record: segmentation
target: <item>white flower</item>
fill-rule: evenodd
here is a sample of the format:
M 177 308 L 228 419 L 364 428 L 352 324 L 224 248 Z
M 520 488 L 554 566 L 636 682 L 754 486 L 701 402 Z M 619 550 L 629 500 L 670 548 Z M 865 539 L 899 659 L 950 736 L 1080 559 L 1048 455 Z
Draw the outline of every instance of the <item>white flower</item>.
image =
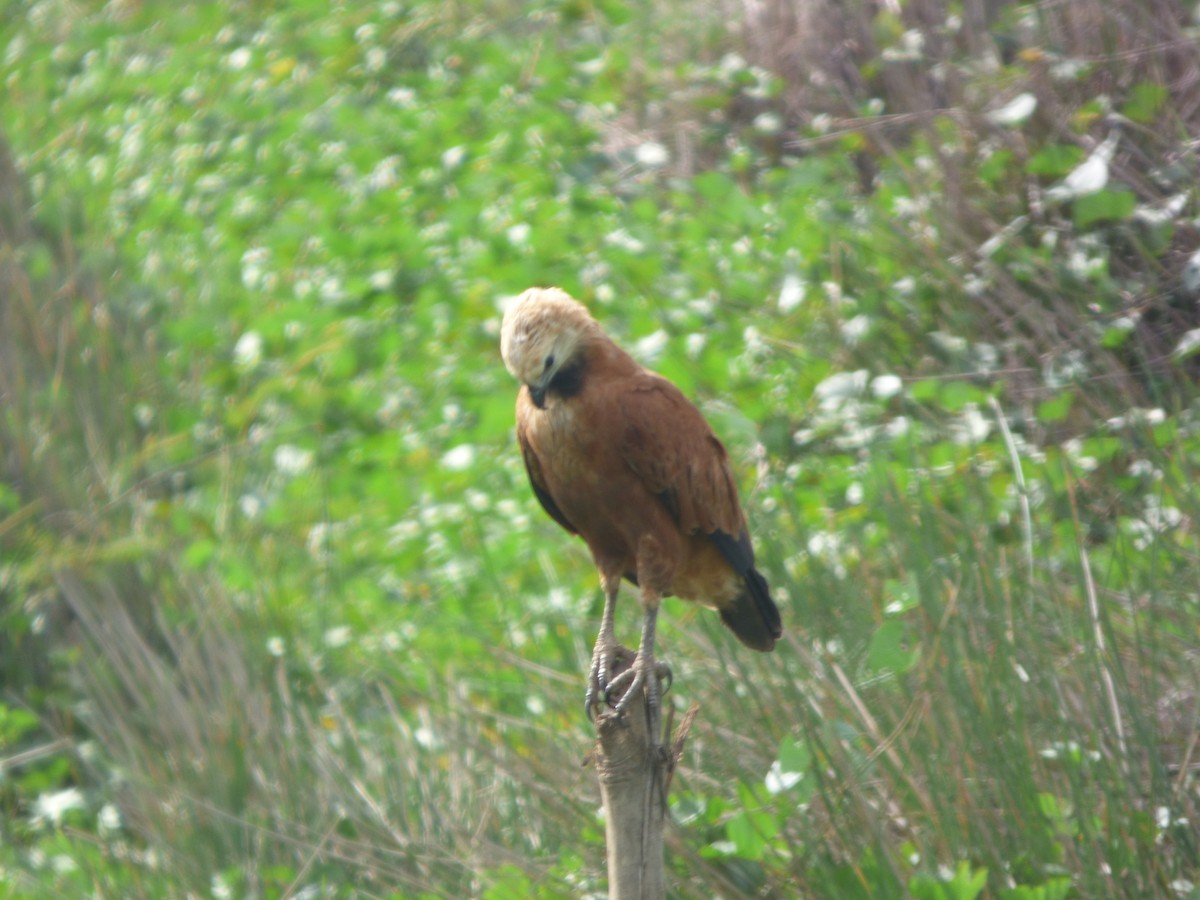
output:
M 239 368 L 248 370 L 256 367 L 262 359 L 263 347 L 263 337 L 256 331 L 246 331 L 238 340 L 234 348 L 233 354 L 234 362 Z
M 463 471 L 467 469 L 473 464 L 475 456 L 475 448 L 469 444 L 461 444 L 447 451 L 441 458 L 441 466 L 450 471 Z
M 546 704 L 543 698 L 533 695 L 526 696 L 526 708 L 529 713 L 534 716 L 540 716 L 544 714 L 546 710 Z
M 1184 333 L 1178 344 L 1172 352 L 1172 357 L 1178 360 L 1189 357 L 1197 352 L 1200 348 L 1200 329 L 1193 329 Z
M 421 525 L 418 521 L 412 520 L 402 520 L 388 528 L 389 542 L 389 547 L 394 548 L 418 536 L 421 531 Z
M 746 60 L 739 55 L 731 52 L 722 57 L 718 65 L 720 72 L 727 80 L 745 70 L 748 66 Z
M 637 162 L 647 168 L 658 168 L 668 164 L 670 157 L 669 152 L 665 146 L 657 142 L 650 141 L 641 144 L 637 147 L 634 154 Z
M 121 826 L 121 817 L 119 809 L 114 804 L 108 803 L 103 806 L 99 812 L 97 820 L 98 829 L 101 833 L 117 831 Z
M 230 70 L 237 71 L 244 70 L 250 63 L 252 56 L 251 48 L 245 47 L 240 47 L 232 52 L 227 56 L 225 61 L 226 65 Z
M 804 301 L 806 292 L 806 283 L 800 278 L 793 274 L 788 274 L 783 280 L 780 290 L 778 301 L 778 307 L 781 313 L 789 313 Z
M 257 518 L 262 512 L 265 506 L 263 500 L 256 495 L 247 493 L 241 496 L 238 503 L 240 511 L 246 518 L 251 519 Z
M 457 168 L 463 161 L 466 155 L 466 147 L 462 145 L 458 145 L 448 149 L 442 154 L 441 161 L 444 168 L 450 170 Z
M 955 442 L 961 445 L 971 445 L 983 441 L 991 431 L 992 425 L 990 420 L 984 417 L 975 403 L 967 403 L 958 419 L 954 424 L 952 437 Z
M 870 388 L 873 394 L 876 398 L 881 400 L 888 399 L 898 394 L 902 390 L 903 386 L 902 380 L 897 376 L 893 374 L 885 374 L 875 377 L 870 384 Z
M 593 59 L 580 62 L 576 67 L 579 72 L 585 75 L 593 76 L 598 74 L 604 70 L 606 62 L 602 55 Z
M 311 526 L 308 532 L 306 540 L 306 549 L 311 556 L 318 559 L 328 556 L 331 527 L 328 522 L 318 522 Z
M 842 323 L 841 328 L 842 335 L 847 344 L 857 344 L 866 336 L 870 329 L 871 321 L 868 315 L 860 314 Z
M 859 397 L 867 385 L 868 371 L 864 369 L 851 372 L 836 373 L 823 380 L 814 389 L 814 395 L 823 409 L 836 409 L 841 406 L 843 401 Z
M 527 244 L 531 231 L 531 226 L 527 223 L 517 223 L 507 229 L 506 235 L 510 243 L 516 246 Z
M 326 631 L 324 635 L 324 643 L 331 648 L 339 648 L 344 646 L 349 643 L 352 633 L 349 626 L 337 626 Z
M 1039 102 L 1034 94 L 1025 92 L 1018 95 L 1003 106 L 988 113 L 986 118 L 994 124 L 1004 126 L 1012 126 L 1019 125 L 1027 121 L 1036 109 Z
M 286 648 L 285 642 L 283 638 L 277 635 L 269 638 L 266 643 L 266 647 L 269 654 L 278 659 L 284 655 Z
M 765 784 L 770 794 L 775 795 L 787 790 L 801 781 L 805 776 L 805 772 L 798 772 L 784 771 L 779 760 L 774 760 L 765 779 Z
M 56 875 L 67 875 L 77 870 L 78 866 L 74 859 L 64 854 L 58 854 L 51 859 L 51 867 Z
M 387 94 L 388 101 L 399 107 L 405 108 L 413 105 L 417 96 L 413 89 L 404 87 L 397 87 L 390 90 Z
M 748 353 L 760 353 L 766 350 L 766 345 L 759 330 L 754 325 L 744 327 L 742 337 Z
M 668 343 L 668 335 L 664 330 L 659 329 L 636 342 L 634 346 L 634 356 L 649 362 L 655 360 L 661 353 Z
M 1066 200 L 1098 192 L 1106 186 L 1109 176 L 1109 164 L 1115 152 L 1119 139 L 1119 132 L 1113 131 L 1082 164 L 1077 167 L 1059 184 L 1049 189 L 1046 194 L 1047 198 L 1055 200 Z
M 48 822 L 56 826 L 60 824 L 63 817 L 68 811 L 84 808 L 84 799 L 82 793 L 76 788 L 69 788 L 64 790 L 40 795 L 35 802 L 33 820 L 36 823 Z
M 782 131 L 783 123 L 781 118 L 777 113 L 771 112 L 764 112 L 755 117 L 752 124 L 753 128 L 760 133 L 769 134 L 774 134 Z
M 275 468 L 282 474 L 288 476 L 295 476 L 301 474 L 310 468 L 313 460 L 314 453 L 287 443 L 276 448 L 273 457 Z
M 343 291 L 340 278 L 332 275 L 325 278 L 319 286 L 319 291 L 321 299 L 328 303 L 336 303 L 343 298 Z
M 624 229 L 618 229 L 605 236 L 605 242 L 611 245 L 628 251 L 632 253 L 640 253 L 644 248 L 644 243 L 636 238 Z
M 881 55 L 884 60 L 893 61 L 911 61 L 920 60 L 923 56 L 925 39 L 923 33 L 917 29 L 911 29 L 902 34 L 896 45 L 884 49 Z
M 1200 250 L 1196 250 L 1189 258 L 1180 275 L 1181 282 L 1189 297 L 1194 298 L 1200 295 Z
M 402 161 L 397 155 L 389 155 L 376 163 L 371 172 L 367 177 L 367 186 L 374 191 L 380 191 L 395 186 L 399 181 L 398 171 Z

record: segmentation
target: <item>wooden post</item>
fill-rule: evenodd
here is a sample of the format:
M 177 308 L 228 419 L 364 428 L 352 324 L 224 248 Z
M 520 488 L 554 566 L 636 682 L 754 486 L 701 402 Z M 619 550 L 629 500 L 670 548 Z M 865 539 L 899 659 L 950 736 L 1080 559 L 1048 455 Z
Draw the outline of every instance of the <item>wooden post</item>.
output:
M 607 862 L 610 900 L 659 900 L 665 896 L 663 845 L 668 767 L 666 755 L 653 753 L 648 736 L 646 706 L 636 705 L 623 717 L 608 712 L 597 720 L 598 739 L 595 760 L 606 817 Z
M 610 711 L 596 719 L 598 738 L 593 759 L 597 770 L 606 818 L 607 865 L 609 881 L 609 900 L 660 900 L 665 897 L 663 834 L 667 811 L 667 791 L 686 738 L 699 707 L 694 703 L 685 715 L 672 745 L 666 745 L 664 735 L 659 735 L 659 752 L 652 748 L 648 729 L 649 710 L 644 702 L 632 705 L 623 718 Z M 668 709 L 664 718 L 664 734 L 670 736 L 671 718 Z

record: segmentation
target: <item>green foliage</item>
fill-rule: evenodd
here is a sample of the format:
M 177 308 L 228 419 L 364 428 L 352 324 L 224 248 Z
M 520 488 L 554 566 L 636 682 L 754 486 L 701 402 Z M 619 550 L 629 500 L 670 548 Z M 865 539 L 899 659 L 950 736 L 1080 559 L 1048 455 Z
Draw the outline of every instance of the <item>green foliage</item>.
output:
M 588 555 L 540 514 L 511 445 L 513 388 L 495 348 L 502 298 L 535 283 L 560 283 L 590 305 L 611 332 L 702 403 L 743 480 L 760 563 L 782 603 L 787 638 L 771 657 L 747 654 L 706 614 L 667 600 L 660 639 L 680 678 L 667 702 L 702 707 L 673 790 L 670 865 L 678 896 L 975 897 L 1161 896 L 1197 882 L 1194 746 L 1198 412 L 1176 328 L 1186 303 L 1148 314 L 1154 298 L 1172 296 L 1195 203 L 1185 104 L 1138 50 L 1105 67 L 1051 4 L 1014 4 L 992 22 L 996 65 L 975 65 L 949 18 L 921 41 L 907 10 L 864 15 L 852 46 L 871 34 L 881 53 L 857 64 L 851 124 L 793 120 L 797 87 L 829 84 L 735 57 L 729 28 L 689 5 L 489 0 L 478 4 L 10 4 L 3 14 L 4 125 L 22 181 L 0 178 L 0 896 L 593 896 L 603 892 L 603 837 L 591 775 L 577 767 L 590 739 L 579 690 L 599 607 Z M 940 45 L 956 113 L 858 126 L 927 89 L 909 78 Z M 1053 194 L 1104 142 L 1113 109 L 1126 121 L 1102 188 L 1058 201 Z M 1036 94 L 1037 111 L 998 122 L 976 107 L 1011 91 Z M 1169 36 L 1128 31 L 1125 40 L 1175 49 Z M 1118 2 L 1138 28 L 1161 26 Z
M 1136 122 L 1145 123 L 1153 122 L 1170 98 L 1170 92 L 1166 87 L 1160 84 L 1149 82 L 1140 82 L 1131 88 L 1121 109 L 1121 114 Z
M 909 890 L 914 897 L 923 900 L 974 900 L 983 890 L 987 881 L 987 869 L 974 870 L 965 862 L 960 862 L 953 873 L 947 873 L 947 877 L 937 877 L 929 875 L 916 875 L 909 881 Z
M 1136 207 L 1136 198 L 1132 192 L 1116 190 L 1101 190 L 1078 198 L 1074 201 L 1072 211 L 1076 228 L 1084 229 L 1098 222 L 1121 220 L 1128 218 Z

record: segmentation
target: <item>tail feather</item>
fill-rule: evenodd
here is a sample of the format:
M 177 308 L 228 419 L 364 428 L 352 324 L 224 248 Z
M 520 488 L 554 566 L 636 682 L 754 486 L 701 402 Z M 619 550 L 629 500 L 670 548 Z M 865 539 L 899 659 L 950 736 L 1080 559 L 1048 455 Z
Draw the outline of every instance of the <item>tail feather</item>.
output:
M 744 587 L 729 605 L 720 610 L 722 620 L 746 646 L 759 651 L 767 652 L 773 650 L 775 643 L 782 633 L 780 613 L 770 594 L 766 579 L 751 566 L 744 576 Z

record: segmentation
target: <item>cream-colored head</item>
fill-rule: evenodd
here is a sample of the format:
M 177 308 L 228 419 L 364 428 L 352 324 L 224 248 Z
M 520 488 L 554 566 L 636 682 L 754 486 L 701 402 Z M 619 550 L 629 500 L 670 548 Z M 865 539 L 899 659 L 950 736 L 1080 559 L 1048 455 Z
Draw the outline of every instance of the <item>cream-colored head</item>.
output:
M 599 327 L 586 308 L 557 287 L 528 289 L 506 309 L 501 329 L 501 353 L 507 369 L 516 378 L 528 387 L 536 405 L 542 406 L 549 386 L 559 372 L 574 362 L 587 337 L 599 332 Z

